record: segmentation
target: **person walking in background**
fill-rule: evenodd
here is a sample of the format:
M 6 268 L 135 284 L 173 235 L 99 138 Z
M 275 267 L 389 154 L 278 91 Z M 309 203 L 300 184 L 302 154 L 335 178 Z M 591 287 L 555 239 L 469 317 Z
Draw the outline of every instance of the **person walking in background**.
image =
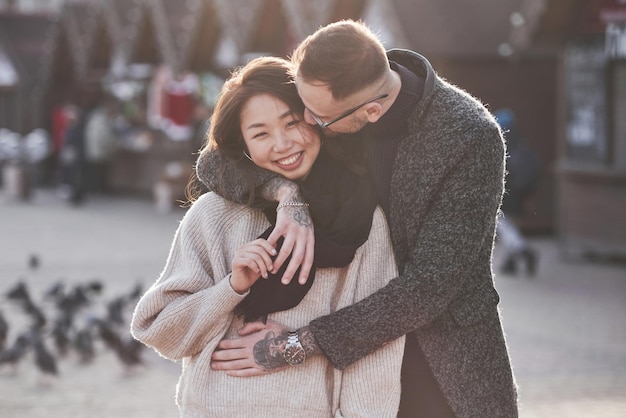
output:
M 505 192 L 501 209 L 504 215 L 498 220 L 497 229 L 497 236 L 502 245 L 504 252 L 503 262 L 500 267 L 502 273 L 514 275 L 519 271 L 521 265 L 525 265 L 527 274 L 532 277 L 537 273 L 538 253 L 523 235 L 517 223 L 519 218 L 523 215 L 526 199 L 535 192 L 540 176 L 540 161 L 523 137 L 517 124 L 514 112 L 509 108 L 498 109 L 494 114 L 503 131 L 506 143 L 508 156 L 506 162 Z
M 498 311 L 499 296 L 494 287 L 491 264 L 496 224 L 504 187 L 505 148 L 500 129 L 493 115 L 477 100 L 438 76 L 426 58 L 410 50 L 386 50 L 375 34 L 361 22 L 341 21 L 322 27 L 298 46 L 292 57 L 294 81 L 305 106 L 304 121 L 321 128 L 328 137 L 323 146 L 353 139 L 368 156 L 368 166 L 379 202 L 387 217 L 400 275 L 368 298 L 296 328 L 311 352 L 323 354 L 338 370 L 346 370 L 382 350 L 388 342 L 407 334 L 402 373 L 402 398 L 398 417 L 518 417 L 517 393 Z M 252 177 L 260 189 L 258 196 L 281 204 L 306 202 L 298 186 L 263 170 L 234 165 L 208 148 L 199 156 L 197 172 L 208 188 L 240 203 L 255 201 L 243 184 Z M 286 362 L 266 362 L 267 355 L 294 329 L 291 325 L 269 322 L 240 331 L 241 339 L 224 339 L 213 354 L 213 368 L 235 372 L 252 362 L 260 366 L 259 374 L 285 373 Z M 273 245 L 281 235 L 285 239 L 273 268 L 280 267 L 290 252 L 292 257 L 283 279 L 287 284 L 295 274 L 300 283 L 306 283 L 315 238 L 310 224 L 301 222 L 303 213 L 279 212 L 276 228 L 268 240 Z M 369 279 L 369 273 L 361 272 L 359 280 Z
M 62 198 L 67 200 L 73 205 L 79 205 L 83 203 L 87 192 L 86 171 L 85 140 L 85 130 L 92 108 L 81 108 L 73 106 L 68 112 L 68 126 L 62 146 L 59 158 L 59 193 Z
M 334 369 L 328 360 L 310 350 L 306 334 L 295 332 L 285 335 L 274 335 L 272 350 L 263 354 L 268 362 L 289 364 L 290 368 L 282 373 L 266 374 L 254 362 L 243 364 L 241 370 L 227 373 L 210 369 L 210 358 L 222 338 L 237 338 L 239 330 L 249 321 L 269 319 L 282 322 L 295 329 L 304 326 L 313 318 L 327 314 L 362 299 L 383 286 L 397 274 L 388 228 L 367 176 L 351 171 L 329 158 L 322 146 L 319 131 L 303 122 L 304 107 L 289 77 L 289 61 L 267 57 L 255 59 L 234 73 L 222 89 L 211 122 L 208 146 L 237 165 L 262 167 L 299 184 L 309 201 L 311 218 L 303 203 L 292 201 L 271 205 L 262 210 L 231 203 L 212 192 L 203 194 L 193 202 L 177 230 L 164 271 L 137 304 L 130 329 L 135 338 L 172 360 L 183 360 L 176 401 L 183 417 L 350 417 L 391 418 L 396 415 L 400 399 L 400 377 L 404 338 L 400 336 L 373 355 L 342 371 Z M 271 233 L 276 215 L 284 211 L 301 214 L 300 221 L 316 224 L 315 264 L 306 287 L 294 282 L 288 286 L 280 284 L 281 270 L 272 275 L 273 249 L 265 238 Z M 234 376 L 252 376 L 244 380 Z
M 116 104 L 113 98 L 109 96 L 105 96 L 103 100 L 90 114 L 85 127 L 85 149 L 87 188 L 90 193 L 105 193 L 109 191 L 109 186 L 108 181 L 111 161 L 116 144 L 116 136 L 113 127 L 113 122 L 116 112 Z

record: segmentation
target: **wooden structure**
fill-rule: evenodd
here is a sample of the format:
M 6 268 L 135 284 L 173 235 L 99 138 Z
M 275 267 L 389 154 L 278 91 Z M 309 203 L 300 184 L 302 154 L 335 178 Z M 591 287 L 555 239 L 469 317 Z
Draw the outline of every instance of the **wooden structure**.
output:
M 23 135 L 41 126 L 46 115 L 46 108 L 39 100 L 45 87 L 46 73 L 42 68 L 41 62 L 52 54 L 53 47 L 52 36 L 56 27 L 54 18 L 46 15 L 24 15 L 7 12 L 0 14 L 0 46 L 5 64 L 14 70 L 16 78 L 11 83 L 0 87 L 0 128 L 6 128 Z

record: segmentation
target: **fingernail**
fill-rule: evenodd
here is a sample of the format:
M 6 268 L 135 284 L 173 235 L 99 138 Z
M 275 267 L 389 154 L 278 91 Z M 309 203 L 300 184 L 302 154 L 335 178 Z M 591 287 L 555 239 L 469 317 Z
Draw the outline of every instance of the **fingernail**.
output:
M 276 249 L 272 249 L 271 255 L 272 254 L 273 255 L 277 255 L 277 253 Z

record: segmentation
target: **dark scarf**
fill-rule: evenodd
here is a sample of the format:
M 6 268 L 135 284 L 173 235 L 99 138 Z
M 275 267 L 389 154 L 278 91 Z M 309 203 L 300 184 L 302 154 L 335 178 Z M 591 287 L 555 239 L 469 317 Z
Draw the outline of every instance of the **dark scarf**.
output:
M 408 119 L 415 110 L 417 104 L 423 95 L 425 76 L 413 73 L 405 67 L 390 61 L 390 67 L 400 75 L 402 86 L 399 94 L 391 107 L 376 123 L 367 125 L 360 133 L 369 139 L 370 162 L 369 166 L 374 187 L 383 210 L 388 215 L 390 211 L 390 198 L 392 174 L 397 148 L 402 139 L 409 135 Z
M 261 319 L 265 321 L 268 314 L 293 308 L 299 304 L 314 283 L 316 267 L 342 267 L 348 265 L 353 259 L 356 251 L 368 238 L 371 228 L 373 215 L 377 202 L 368 176 L 360 176 L 348 170 L 339 162 L 332 159 L 322 149 L 307 179 L 299 183 L 303 197 L 308 203 L 315 230 L 314 262 L 306 284 L 301 286 L 297 281 L 300 271 L 299 268 L 289 285 L 282 285 L 280 280 L 289 263 L 291 256 L 285 261 L 277 273 L 268 275 L 267 279 L 260 278 L 251 288 L 247 297 L 237 306 L 235 313 L 242 316 L 246 322 Z M 276 205 L 265 210 L 265 214 L 272 225 L 259 237 L 267 238 L 275 226 L 276 218 Z M 277 244 L 277 251 L 282 244 L 282 237 Z

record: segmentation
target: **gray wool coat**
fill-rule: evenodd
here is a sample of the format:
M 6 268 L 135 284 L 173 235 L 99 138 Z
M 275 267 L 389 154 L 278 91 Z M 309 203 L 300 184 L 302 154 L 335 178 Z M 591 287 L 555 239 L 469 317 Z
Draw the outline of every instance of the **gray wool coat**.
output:
M 425 77 L 424 94 L 410 117 L 410 135 L 400 142 L 393 169 L 388 219 L 400 276 L 363 301 L 311 322 L 310 327 L 321 349 L 337 368 L 343 369 L 399 336 L 413 332 L 449 404 L 459 418 L 517 417 L 517 394 L 498 308 L 499 297 L 494 287 L 491 264 L 496 222 L 504 188 L 505 147 L 498 124 L 484 106 L 469 94 L 438 77 L 427 60 L 419 54 L 405 50 L 390 50 L 388 58 Z M 227 167 L 228 176 L 215 176 L 218 165 L 222 170 L 227 163 L 214 153 L 207 152 L 200 156 L 197 167 L 199 177 L 209 188 L 235 200 L 244 201 L 249 197 L 240 177 L 233 176 L 236 166 Z M 258 184 L 268 176 L 257 171 L 253 176 Z

